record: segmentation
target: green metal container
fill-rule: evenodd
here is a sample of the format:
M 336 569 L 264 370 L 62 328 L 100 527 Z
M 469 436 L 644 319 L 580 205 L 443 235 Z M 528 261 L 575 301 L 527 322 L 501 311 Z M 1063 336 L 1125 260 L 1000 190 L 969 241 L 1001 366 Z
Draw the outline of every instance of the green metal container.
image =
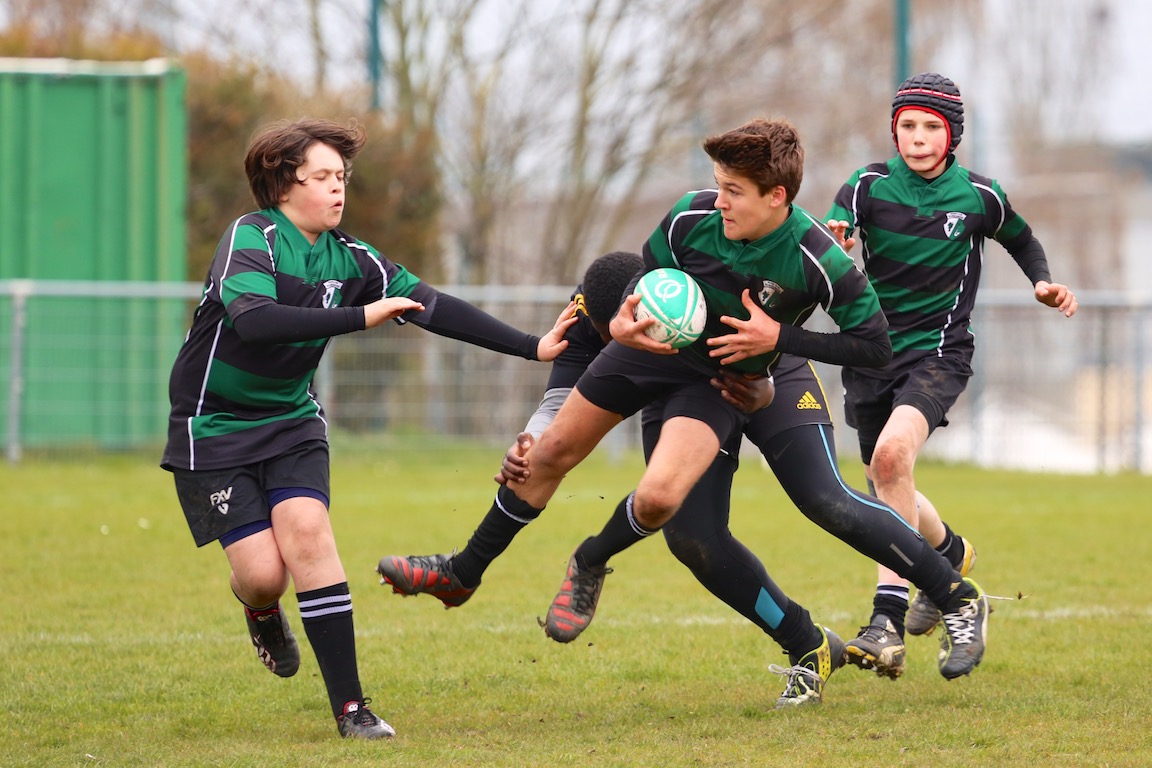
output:
M 184 73 L 168 60 L 124 62 L 0 58 L 0 281 L 30 279 L 30 291 L 18 301 L 0 294 L 0 395 L 10 407 L 0 410 L 4 431 L 10 436 L 17 424 L 21 445 L 54 447 L 80 443 L 125 449 L 162 438 L 167 407 L 166 376 L 185 329 L 186 302 L 86 290 L 73 282 L 73 290 L 59 290 L 54 281 L 177 282 L 186 278 L 185 206 L 187 165 Z M 53 290 L 37 291 L 43 281 L 53 281 Z

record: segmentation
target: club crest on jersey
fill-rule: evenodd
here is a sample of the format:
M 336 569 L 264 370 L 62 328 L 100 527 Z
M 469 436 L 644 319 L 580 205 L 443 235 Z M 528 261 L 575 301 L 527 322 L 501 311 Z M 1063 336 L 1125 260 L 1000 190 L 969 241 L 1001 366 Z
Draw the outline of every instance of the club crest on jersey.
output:
M 758 294 L 758 299 L 761 306 L 768 307 L 772 306 L 775 297 L 784 291 L 779 284 L 769 280 L 763 280 L 761 289 Z
M 334 280 L 326 280 L 324 283 L 324 294 L 322 304 L 324 308 L 331 308 L 335 306 L 339 306 L 342 298 L 340 291 L 342 287 L 342 281 Z
M 944 232 L 949 239 L 957 239 L 964 231 L 964 221 L 966 214 L 959 212 L 947 212 L 944 224 Z

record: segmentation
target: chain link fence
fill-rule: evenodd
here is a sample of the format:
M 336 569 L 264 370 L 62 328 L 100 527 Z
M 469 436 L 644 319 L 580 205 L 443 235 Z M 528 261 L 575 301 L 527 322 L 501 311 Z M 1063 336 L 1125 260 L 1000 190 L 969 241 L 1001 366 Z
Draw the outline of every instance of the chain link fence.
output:
M 1032 301 L 1027 291 L 984 290 L 974 320 L 977 348 L 974 379 L 949 415 L 950 425 L 935 432 L 923 455 L 927 458 L 999 468 L 1085 473 L 1152 470 L 1152 302 L 1107 293 L 1081 294 L 1079 312 L 1072 320 Z M 161 450 L 166 427 L 168 374 L 202 287 L 198 284 L 7 280 L 0 282 L 0 424 L 9 463 L 45 455 L 81 456 L 93 452 Z M 505 356 L 438 336 L 412 325 L 388 325 L 335 339 L 315 382 L 333 431 L 371 438 L 402 451 L 406 445 L 487 446 L 502 452 L 540 402 L 549 365 Z M 446 290 L 527 331 L 543 334 L 569 297 L 571 286 L 444 286 Z M 855 437 L 842 421 L 839 370 L 819 365 L 837 428 L 839 453 L 848 460 L 857 456 Z M 626 422 L 605 443 L 610 452 L 639 449 L 637 426 Z M 809 325 L 818 329 L 828 320 L 820 314 Z

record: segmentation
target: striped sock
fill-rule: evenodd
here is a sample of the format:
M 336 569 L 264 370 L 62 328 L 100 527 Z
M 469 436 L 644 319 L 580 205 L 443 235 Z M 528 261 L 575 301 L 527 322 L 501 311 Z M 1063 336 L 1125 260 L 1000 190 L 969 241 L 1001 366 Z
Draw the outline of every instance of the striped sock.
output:
M 344 582 L 327 587 L 296 594 L 304 628 L 319 665 L 327 690 L 334 717 L 340 716 L 347 701 L 361 701 L 363 696 L 358 673 L 351 598 L 348 582 Z

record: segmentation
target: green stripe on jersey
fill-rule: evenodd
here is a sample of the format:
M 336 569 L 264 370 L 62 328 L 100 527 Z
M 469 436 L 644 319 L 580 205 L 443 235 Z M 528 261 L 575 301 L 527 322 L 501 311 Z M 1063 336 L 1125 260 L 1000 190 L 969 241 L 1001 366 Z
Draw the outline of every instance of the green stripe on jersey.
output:
M 971 253 L 970 242 L 966 237 L 962 245 L 944 239 L 936 240 L 895 232 L 873 225 L 869 231 L 869 246 L 874 252 L 882 254 L 887 259 L 926 268 L 947 268 L 962 265 L 969 257 Z
M 277 295 L 275 280 L 274 276 L 268 273 L 247 271 L 234 274 L 225 279 L 221 288 L 221 299 L 226 307 L 235 299 L 245 294 L 254 294 L 268 297 L 275 299 Z
M 932 350 L 942 345 L 942 329 L 937 328 L 916 331 L 912 330 L 903 332 L 897 337 L 892 338 L 893 350 L 894 354 L 912 349 L 919 350 Z
M 212 365 L 207 387 L 208 391 L 237 404 L 257 408 L 281 407 L 286 404 L 303 402 L 308 399 L 308 386 L 312 377 L 312 373 L 288 379 L 258 376 L 217 360 Z
M 317 414 L 317 403 L 311 401 L 291 411 L 262 419 L 243 419 L 227 412 L 219 412 L 205 416 L 196 417 L 192 419 L 191 433 L 194 440 L 237 434 L 249 430 L 280 422 L 315 418 Z
M 881 305 L 887 308 L 889 313 L 897 312 L 913 314 L 931 312 L 954 305 L 959 291 L 954 290 L 946 294 L 910 290 L 891 284 L 876 284 L 875 289 L 880 301 Z

